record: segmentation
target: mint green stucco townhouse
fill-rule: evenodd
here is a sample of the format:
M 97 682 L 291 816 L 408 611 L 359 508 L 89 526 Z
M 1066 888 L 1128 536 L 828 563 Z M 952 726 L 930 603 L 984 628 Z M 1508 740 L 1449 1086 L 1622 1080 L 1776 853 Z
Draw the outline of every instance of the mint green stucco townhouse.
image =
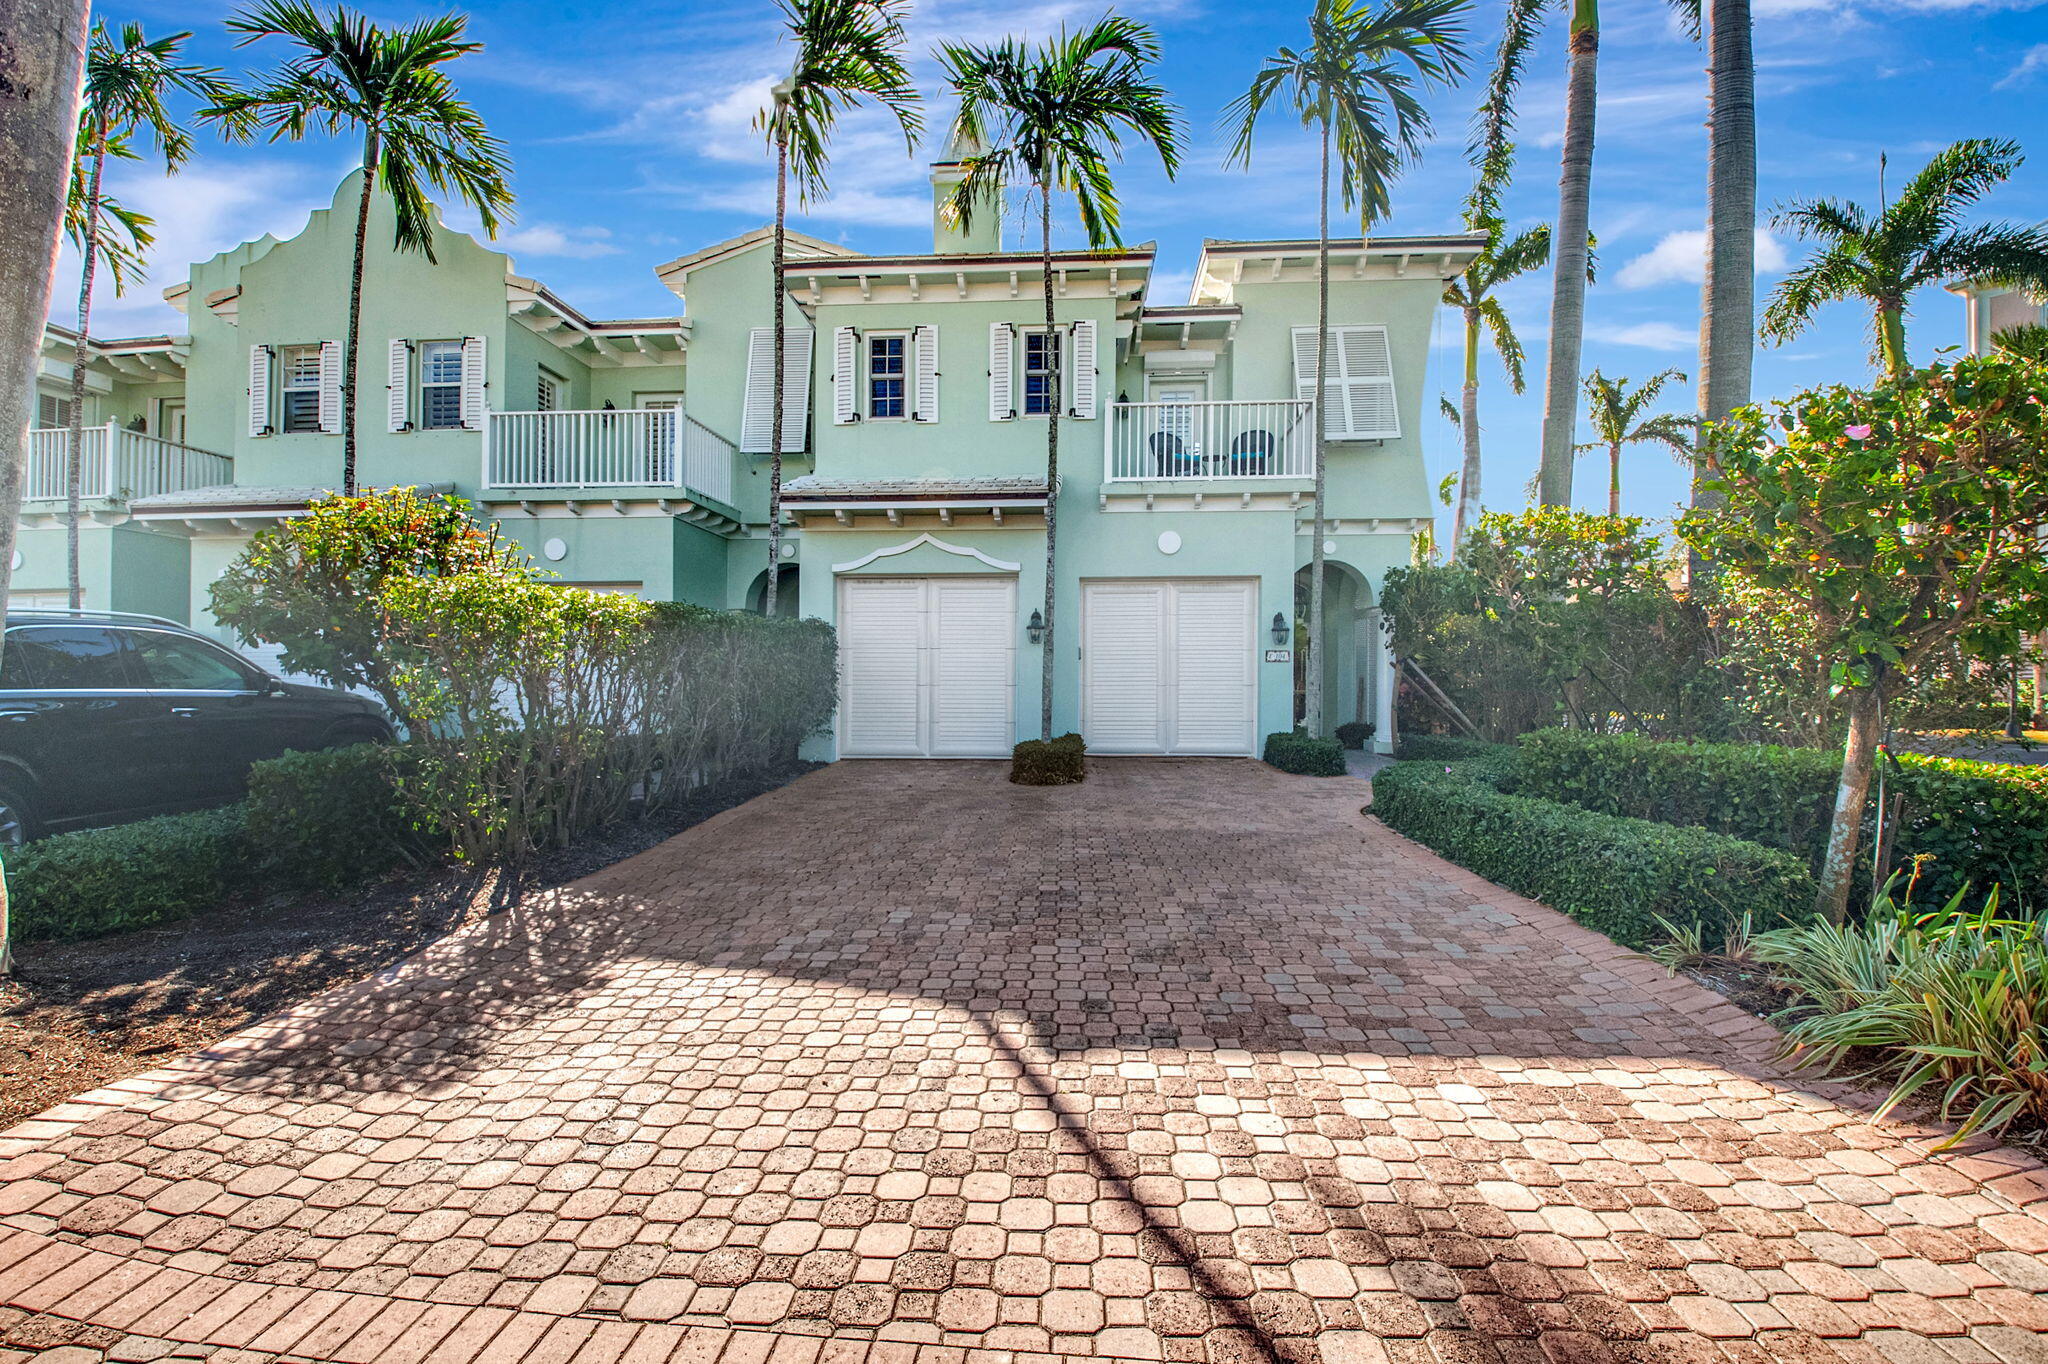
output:
M 793 233 L 787 284 L 786 528 L 778 591 L 784 607 L 833 622 L 841 639 L 841 699 L 819 757 L 989 757 L 1038 732 L 1045 507 L 1060 499 L 1054 718 L 1103 754 L 1256 755 L 1263 735 L 1292 725 L 1297 703 L 1293 626 L 1310 559 L 1315 243 L 1300 240 L 1206 242 L 1186 305 L 1147 305 L 1152 248 L 1059 253 L 1053 264 L 1057 325 L 1045 332 L 1038 257 L 1000 250 L 990 213 L 966 231 L 935 210 L 928 252 L 869 256 Z M 568 584 L 721 607 L 758 609 L 767 577 L 770 236 L 764 228 L 657 266 L 678 316 L 604 320 L 588 317 L 483 243 L 441 227 L 436 257 L 374 251 L 366 283 L 358 387 L 361 484 L 446 489 L 462 496 Z M 167 296 L 187 317 L 187 334 L 96 342 L 88 375 L 86 605 L 167 615 L 209 630 L 208 586 L 249 540 L 337 485 L 352 176 L 295 238 L 253 240 L 197 265 Z M 1393 695 L 1376 595 L 1433 515 L 1420 441 L 1427 350 L 1443 279 L 1468 264 L 1480 239 L 1451 235 L 1335 242 L 1325 421 L 1329 430 L 1327 723 L 1373 720 L 1384 744 Z M 63 601 L 62 432 L 35 433 L 13 601 L 45 605 Z M 41 425 L 64 424 L 71 339 L 53 326 L 39 387 Z M 1047 488 L 1044 432 L 1056 369 L 1062 406 L 1060 483 Z M 932 167 L 934 206 L 951 194 L 959 164 Z M 390 240 L 389 205 L 378 205 L 372 242 Z

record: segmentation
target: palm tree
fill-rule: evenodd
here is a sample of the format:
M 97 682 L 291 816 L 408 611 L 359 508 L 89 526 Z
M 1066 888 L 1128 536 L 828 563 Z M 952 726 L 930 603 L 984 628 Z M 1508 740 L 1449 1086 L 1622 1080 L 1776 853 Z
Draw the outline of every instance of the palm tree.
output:
M 370 203 L 380 180 L 396 211 L 394 249 L 419 251 L 433 263 L 434 212 L 425 185 L 458 195 L 476 210 L 487 233 L 493 235 L 512 204 L 507 156 L 474 109 L 462 101 L 443 67 L 482 46 L 462 39 L 467 19 L 453 14 L 387 30 L 338 5 L 324 18 L 305 0 L 265 0 L 226 21 L 242 47 L 268 37 L 282 37 L 299 49 L 269 76 L 220 100 L 207 114 L 227 120 L 229 131 L 245 137 L 257 127 L 268 128 L 271 141 L 301 139 L 311 125 L 333 134 L 361 131 L 363 171 L 357 215 L 342 382 L 343 493 L 356 492 L 357 445 L 355 397 L 362 288 Z
M 1697 38 L 1704 14 L 1708 53 L 1709 156 L 1707 186 L 1707 229 L 1697 402 L 1703 425 L 1717 422 L 1750 400 L 1755 340 L 1756 130 L 1751 0 L 1679 0 Z M 1709 502 L 1717 495 L 1703 488 L 1704 473 L 1694 470 L 1693 505 Z
M 1361 235 L 1387 211 L 1391 184 L 1403 166 L 1418 157 L 1431 125 L 1416 87 L 1455 80 L 1466 64 L 1463 22 L 1469 0 L 1389 0 L 1376 10 L 1354 0 L 1318 0 L 1309 17 L 1309 43 L 1303 48 L 1284 47 L 1267 59 L 1246 91 L 1225 108 L 1224 117 L 1235 129 L 1230 161 L 1249 167 L 1256 122 L 1277 98 L 1317 137 L 1320 151 L 1315 455 L 1308 644 L 1302 664 L 1305 670 L 1304 726 L 1314 736 L 1323 733 L 1324 550 L 1327 453 L 1326 424 L 1322 416 L 1329 345 L 1329 211 L 1333 149 L 1338 163 L 1342 206 L 1359 214 Z
M 1693 416 L 1664 413 L 1638 420 L 1644 409 L 1654 403 L 1665 386 L 1672 382 L 1685 383 L 1686 375 L 1674 369 L 1662 370 L 1632 390 L 1627 378 L 1608 379 L 1596 368 L 1584 381 L 1590 421 L 1598 440 L 1575 447 L 1581 453 L 1606 449 L 1610 467 L 1608 516 L 1620 517 L 1620 472 L 1623 447 L 1633 444 L 1660 443 L 1682 458 L 1689 457 L 1693 448 L 1691 435 L 1698 422 Z
M 2023 160 L 2018 144 L 2009 140 L 1967 139 L 1936 154 L 1891 203 L 1882 203 L 1875 215 L 1856 203 L 1833 200 L 1801 200 L 1773 214 L 1773 223 L 1821 244 L 1815 255 L 1784 277 L 1773 291 L 1762 317 L 1762 335 L 1778 345 L 1803 332 L 1823 305 L 1853 298 L 1872 306 L 1876 356 L 1885 375 L 1896 378 L 1909 368 L 1904 321 L 1909 294 L 1921 285 L 1964 279 L 2041 291 L 2048 290 L 2048 225 L 2029 226 L 2000 222 L 1963 227 L 1962 213 L 2014 172 Z
M 905 0 L 778 0 L 797 52 L 789 76 L 775 87 L 771 109 L 763 110 L 756 124 L 767 131 L 776 153 L 776 204 L 772 257 L 773 360 L 769 508 L 769 563 L 763 610 L 770 618 L 776 614 L 781 542 L 781 500 L 784 411 L 786 188 L 793 159 L 800 204 L 826 192 L 827 142 L 839 113 L 872 98 L 894 113 L 911 148 L 922 126 L 917 93 L 902 59 Z
M 960 106 L 951 135 L 956 146 L 981 149 L 968 156 L 948 209 L 965 227 L 977 211 L 999 211 L 1005 183 L 1029 184 L 1039 197 L 1044 327 L 1048 346 L 1057 348 L 1052 253 L 1052 203 L 1055 192 L 1072 193 L 1091 248 L 1120 245 L 1120 209 L 1110 168 L 1128 139 L 1153 147 L 1170 179 L 1178 171 L 1182 134 L 1178 111 L 1149 72 L 1160 51 L 1150 26 L 1111 14 L 1078 32 L 1062 32 L 1033 49 L 1012 38 L 990 46 L 945 43 L 938 53 Z M 1059 495 L 1058 446 L 1061 374 L 1056 362 L 1051 368 L 1047 413 L 1047 489 L 1041 695 L 1041 738 L 1052 738 L 1056 528 Z
M 1583 347 L 1586 256 L 1585 244 L 1590 232 L 1590 192 L 1597 96 L 1597 64 L 1600 30 L 1597 0 L 1570 0 L 1569 60 L 1557 225 L 1559 247 L 1555 256 L 1539 478 L 1542 505 L 1570 505 L 1576 399 L 1573 389 Z M 1509 0 L 1509 24 L 1515 25 L 1519 13 L 1533 13 L 1540 0 Z
M 177 56 L 190 31 L 148 41 L 139 24 L 124 24 L 117 40 L 103 23 L 95 25 L 88 42 L 66 226 L 81 253 L 77 330 L 72 367 L 66 477 L 66 540 L 69 604 L 74 610 L 82 605 L 79 539 L 81 516 L 85 376 L 90 344 L 91 301 L 99 259 L 104 251 L 119 294 L 139 267 L 151 240 L 148 218 L 108 201 L 101 186 L 108 157 L 134 159 L 130 140 L 140 135 L 152 141 L 168 173 L 175 173 L 191 151 L 191 139 L 164 102 L 173 90 L 215 103 L 228 92 L 216 68 L 181 63 Z M 109 220 L 118 236 L 103 238 Z

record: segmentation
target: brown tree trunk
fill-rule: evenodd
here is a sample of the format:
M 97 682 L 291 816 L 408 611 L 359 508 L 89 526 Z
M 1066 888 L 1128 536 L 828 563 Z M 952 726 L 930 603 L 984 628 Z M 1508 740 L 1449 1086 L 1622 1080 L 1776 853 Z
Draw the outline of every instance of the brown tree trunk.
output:
M 85 47 L 87 7 L 83 0 L 12 0 L 0 13 L 0 240 L 6 247 L 0 254 L 0 332 L 0 604 L 6 601 L 17 531 L 35 383 L 75 147 L 76 118 Z M 12 971 L 4 872 L 0 868 L 0 976 Z
M 1577 395 L 1584 328 L 1591 175 L 1594 148 L 1599 34 L 1595 0 L 1578 0 L 1570 36 L 1570 59 L 1559 197 L 1553 258 L 1554 277 L 1539 477 L 1540 504 L 1546 507 L 1571 505 Z
M 378 130 L 373 126 L 366 132 L 363 162 L 363 178 L 356 221 L 346 337 L 344 341 L 341 399 L 344 448 L 342 491 L 348 497 L 357 494 L 356 378 L 368 221 L 380 149 Z
M 1835 806 L 1819 880 L 1815 910 L 1837 925 L 1845 921 L 1866 804 L 1878 746 L 1882 736 L 1882 699 L 1877 684 L 1855 690 L 1849 712 L 1849 723 Z
M 106 132 L 103 123 L 95 127 L 91 150 L 93 161 L 87 192 L 84 239 L 81 245 L 81 280 L 78 302 L 78 319 L 71 378 L 66 471 L 66 541 L 68 606 L 75 611 L 83 606 L 80 536 L 82 515 L 85 372 L 89 357 L 91 298 L 96 273 L 102 176 L 106 152 Z M 112 444 L 105 453 L 111 476 Z
M 781 541 L 782 455 L 784 429 L 785 285 L 787 140 L 786 108 L 779 105 L 776 110 L 776 206 L 771 269 L 773 295 L 771 305 L 772 346 L 770 483 L 768 505 L 768 534 L 769 562 L 763 600 L 763 616 L 772 619 L 777 613 Z
M 1056 514 L 1059 497 L 1058 434 L 1064 355 L 1055 329 L 1054 292 L 1052 269 L 1051 202 L 1053 183 L 1049 173 L 1041 178 L 1041 211 L 1044 315 L 1049 372 L 1046 518 L 1045 543 L 1044 625 L 1041 660 L 1041 739 L 1053 738 L 1053 697 L 1055 653 L 1056 553 Z

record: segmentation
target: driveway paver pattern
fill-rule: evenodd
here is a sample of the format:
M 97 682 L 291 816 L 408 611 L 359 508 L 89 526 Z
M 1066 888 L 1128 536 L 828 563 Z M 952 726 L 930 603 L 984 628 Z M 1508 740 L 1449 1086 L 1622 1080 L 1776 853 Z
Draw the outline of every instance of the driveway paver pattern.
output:
M 1250 762 L 1100 761 L 1080 788 L 1011 788 L 997 765 L 846 763 L 816 773 L 527 908 L 492 920 L 165 1070 L 81 1098 L 0 1137 L 0 1356 L 68 1359 L 694 1361 L 704 1364 L 953 1364 L 1080 1356 L 1227 1364 L 1464 1361 L 2048 1361 L 2048 1182 L 2033 1161 L 1995 1148 L 1936 1158 L 1847 1092 L 1773 1070 L 1769 1030 L 1703 990 L 1421 850 L 1361 814 L 1364 782 L 1291 778 Z

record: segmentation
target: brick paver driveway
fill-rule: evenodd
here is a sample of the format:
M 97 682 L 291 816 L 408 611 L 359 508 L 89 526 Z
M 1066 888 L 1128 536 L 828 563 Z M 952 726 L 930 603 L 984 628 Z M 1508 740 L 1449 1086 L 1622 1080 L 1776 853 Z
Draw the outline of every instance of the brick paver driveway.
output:
M 491 923 L 194 1059 L 17 1128 L 0 1176 L 0 1292 L 15 1345 L 82 1360 L 218 1352 L 218 1359 L 639 1361 L 998 1360 L 1003 1352 L 1198 1361 L 2042 1360 L 2048 1240 L 2038 1170 L 2013 1156 L 1934 1161 L 1859 1109 L 1765 1070 L 1758 1027 L 1700 990 L 1422 852 L 1360 815 L 1363 782 L 1289 778 L 1248 762 L 1104 762 L 1081 789 L 1012 789 L 992 764 L 846 764 L 820 772 L 591 879 L 549 906 Z

